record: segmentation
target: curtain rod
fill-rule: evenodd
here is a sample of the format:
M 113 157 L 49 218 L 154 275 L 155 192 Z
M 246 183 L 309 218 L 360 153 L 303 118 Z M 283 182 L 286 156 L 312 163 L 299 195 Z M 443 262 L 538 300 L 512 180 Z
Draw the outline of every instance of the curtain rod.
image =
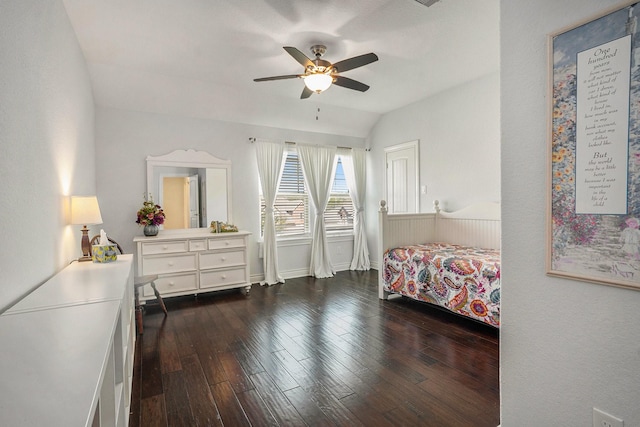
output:
M 342 149 L 353 149 L 353 147 L 350 147 L 338 146 L 335 148 Z M 256 142 L 256 138 L 254 137 L 249 137 L 249 141 L 252 143 Z M 296 142 L 286 141 L 285 140 L 285 144 L 296 145 Z M 365 148 L 365 151 L 369 152 L 372 149 L 368 148 Z

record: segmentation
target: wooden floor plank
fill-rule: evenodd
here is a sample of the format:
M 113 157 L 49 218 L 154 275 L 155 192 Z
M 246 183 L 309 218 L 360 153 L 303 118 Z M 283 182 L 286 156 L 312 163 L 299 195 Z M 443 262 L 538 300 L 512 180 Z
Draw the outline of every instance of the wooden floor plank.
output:
M 209 388 L 209 385 L 197 355 L 194 354 L 183 357 L 182 361 L 184 376 L 185 388 L 189 397 L 189 405 L 194 419 L 195 425 L 210 426 L 222 426 L 219 409 Z
M 271 376 L 272 380 L 277 384 L 280 390 L 285 391 L 299 386 L 295 379 L 290 375 L 285 366 L 283 366 L 273 352 L 270 352 L 259 346 L 255 341 L 247 340 L 248 347 L 267 373 Z
M 140 370 L 141 392 L 140 396 L 142 399 L 162 394 L 163 393 L 162 372 L 162 366 L 160 362 L 158 328 L 147 321 L 145 327 L 145 333 L 138 336 L 139 344 L 138 348 L 141 352 Z
M 300 366 L 311 380 L 314 385 L 321 385 L 325 389 L 333 396 L 337 399 L 341 399 L 355 392 L 335 371 L 332 361 L 324 359 L 321 353 L 315 358 L 309 358 L 302 361 L 298 362 Z M 286 366 L 294 365 L 293 361 L 284 359 Z M 287 353 L 280 353 L 286 356 Z M 298 376 L 294 376 L 297 381 Z
M 303 419 L 306 425 L 311 427 L 328 426 L 337 426 L 337 424 L 328 417 L 321 409 L 311 395 L 300 387 L 288 390 L 284 393 L 288 399 L 292 404 Z
M 341 272 L 331 279 L 300 278 L 287 280 L 286 284 L 265 287 L 254 284 L 249 296 L 235 290 L 164 299 L 170 314 L 149 307 L 144 316 L 145 333 L 137 339 L 129 426 L 181 425 L 268 426 L 439 426 L 494 427 L 499 424 L 499 335 L 496 329 L 428 305 L 403 298 L 383 302 L 377 298 L 377 271 Z
M 191 335 L 186 333 L 181 333 L 187 329 L 187 321 L 188 315 L 181 311 L 173 313 L 169 323 L 173 325 L 174 334 L 175 338 L 175 342 L 179 357 L 183 357 L 197 352 L 191 339 Z
M 241 393 L 236 394 L 236 396 L 251 424 L 256 426 L 275 427 L 280 425 L 273 415 L 260 395 L 254 388 Z
M 243 370 L 242 366 L 235 353 L 231 352 L 223 352 L 218 355 L 220 363 L 224 370 L 228 379 L 228 382 L 236 393 L 240 393 L 254 388 L 254 387 L 247 373 Z
M 249 350 L 246 345 L 244 341 L 237 341 L 232 344 L 229 350 L 236 358 L 243 371 L 248 375 L 251 375 L 260 372 L 265 371 L 263 367 L 256 358 Z
M 161 365 L 163 374 L 169 372 L 178 371 L 182 369 L 180 361 L 180 355 L 176 343 L 175 332 L 165 332 L 159 341 L 159 352 Z
M 315 387 L 307 392 L 326 416 L 326 417 L 339 426 L 350 427 L 364 427 L 364 424 L 359 420 L 357 416 L 350 411 L 346 406 L 327 389 L 322 382 Z
M 220 353 L 213 350 L 212 347 L 205 342 L 200 342 L 195 345 L 197 354 L 201 362 L 204 372 L 209 384 L 215 384 L 226 381 L 228 380 L 226 372 L 219 358 Z
M 251 375 L 251 380 L 255 385 L 257 391 L 269 409 L 280 425 L 294 427 L 306 425 L 300 414 L 280 389 L 279 389 L 266 372 Z
M 140 427 L 141 425 L 140 421 L 141 405 L 141 363 L 141 340 L 137 339 L 135 345 L 135 350 L 133 360 L 133 375 L 131 387 L 131 395 L 129 423 L 129 427 Z
M 163 375 L 165 405 L 167 422 L 169 426 L 184 427 L 195 425 L 188 394 L 184 380 L 184 373 L 181 371 L 173 371 Z
M 219 410 L 222 423 L 226 426 L 235 426 L 239 427 L 246 426 L 251 426 L 251 423 L 247 417 L 242 406 L 238 400 L 229 382 L 223 382 L 221 383 L 211 385 L 210 388 Z
M 164 395 L 157 395 L 142 400 L 140 403 L 140 425 L 147 427 L 166 427 L 167 425 L 166 412 L 164 400 Z
M 355 393 L 342 399 L 341 402 L 345 407 L 349 409 L 354 416 L 358 418 L 359 422 L 368 427 L 385 426 L 391 425 L 385 418 L 384 415 L 387 411 L 379 406 L 372 405 L 365 399 Z

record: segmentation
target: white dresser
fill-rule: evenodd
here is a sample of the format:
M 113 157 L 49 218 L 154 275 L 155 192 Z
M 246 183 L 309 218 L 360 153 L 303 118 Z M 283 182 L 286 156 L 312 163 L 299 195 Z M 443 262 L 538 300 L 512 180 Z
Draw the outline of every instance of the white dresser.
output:
M 0 426 L 128 426 L 136 335 L 133 317 L 133 255 L 119 255 L 117 261 L 105 264 L 95 264 L 91 262 L 72 263 L 0 316 L 0 335 L 2 339 L 2 351 L 0 355 L 0 397 Z
M 251 233 L 244 231 L 221 233 L 211 233 L 209 228 L 200 229 L 162 230 L 156 237 L 136 236 L 137 275 L 151 275 L 156 274 L 160 277 L 156 282 L 157 289 L 163 297 L 193 294 L 233 288 L 244 288 L 248 294 L 251 288 L 249 265 L 248 240 Z M 154 299 L 153 290 L 149 287 L 145 287 L 141 300 Z

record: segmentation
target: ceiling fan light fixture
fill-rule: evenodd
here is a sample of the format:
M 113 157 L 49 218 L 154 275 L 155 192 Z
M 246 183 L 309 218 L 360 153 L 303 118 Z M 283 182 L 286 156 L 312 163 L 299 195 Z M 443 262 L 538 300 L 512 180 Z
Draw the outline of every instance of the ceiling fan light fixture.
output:
M 341 75 L 340 73 L 364 66 L 378 60 L 378 56 L 373 53 L 364 54 L 339 61 L 333 64 L 320 58 L 325 53 L 326 47 L 322 45 L 314 45 L 311 49 L 316 58 L 312 60 L 295 47 L 285 46 L 284 48 L 291 57 L 304 67 L 304 72 L 301 74 L 293 74 L 276 76 L 253 79 L 258 82 L 287 79 L 303 78 L 305 86 L 299 99 L 307 99 L 314 93 L 320 93 L 327 89 L 333 84 L 337 86 L 359 91 L 364 92 L 368 90 L 370 86 Z
M 333 79 L 331 75 L 322 73 L 315 73 L 304 76 L 304 80 L 305 86 L 310 90 L 319 93 L 325 90 L 331 86 Z

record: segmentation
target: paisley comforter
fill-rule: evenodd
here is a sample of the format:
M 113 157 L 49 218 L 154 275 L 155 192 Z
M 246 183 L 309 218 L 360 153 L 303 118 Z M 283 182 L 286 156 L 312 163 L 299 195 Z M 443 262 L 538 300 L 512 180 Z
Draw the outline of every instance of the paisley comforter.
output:
M 475 319 L 499 328 L 500 318 L 500 250 L 475 248 L 443 243 L 431 243 L 390 249 L 385 252 L 383 262 L 384 289 L 389 292 L 396 293 L 440 306 L 459 314 Z

